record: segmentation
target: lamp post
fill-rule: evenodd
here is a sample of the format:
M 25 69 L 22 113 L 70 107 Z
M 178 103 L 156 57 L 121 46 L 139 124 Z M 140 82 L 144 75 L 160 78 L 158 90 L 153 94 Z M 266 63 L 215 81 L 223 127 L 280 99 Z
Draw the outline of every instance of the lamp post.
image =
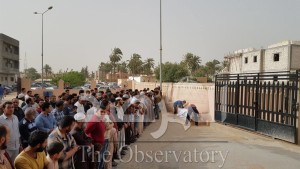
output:
M 41 74 L 42 81 L 42 85 L 44 83 L 43 76 L 44 72 L 43 65 L 43 17 L 45 13 L 53 8 L 51 5 L 50 7 L 47 7 L 49 8 L 45 11 L 41 13 L 37 12 L 34 12 L 34 14 L 38 14 L 42 15 L 42 51 L 41 55 L 42 59 L 42 76 Z
M 162 12 L 161 8 L 162 10 L 161 5 L 162 7 L 161 1 L 163 0 L 160 0 L 160 91 L 162 95 Z

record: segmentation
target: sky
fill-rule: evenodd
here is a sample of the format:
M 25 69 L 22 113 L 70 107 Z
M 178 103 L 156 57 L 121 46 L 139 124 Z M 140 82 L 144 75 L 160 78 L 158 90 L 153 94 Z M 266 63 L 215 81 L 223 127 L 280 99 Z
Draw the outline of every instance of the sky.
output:
M 0 32 L 18 40 L 20 44 L 20 70 L 22 71 L 26 65 L 41 71 L 41 56 L 42 28 L 41 15 L 36 15 L 32 13 L 45 11 L 51 5 L 53 9 L 44 14 L 44 64 L 49 64 L 55 72 L 68 69 L 79 70 L 83 67 L 88 66 L 90 71 L 95 71 L 101 62 L 107 62 L 113 48 L 118 47 L 123 51 L 123 61 L 128 60 L 134 52 L 140 54 L 144 60 L 148 58 L 154 58 L 157 66 L 159 62 L 160 52 L 160 33 L 159 0 L 0 0 Z M 180 62 L 185 54 L 189 52 L 201 57 L 203 64 L 214 59 L 222 61 L 225 55 L 236 50 L 253 47 L 258 48 L 265 48 L 269 45 L 286 40 L 300 40 L 300 0 L 162 0 L 162 29 L 163 61 Z

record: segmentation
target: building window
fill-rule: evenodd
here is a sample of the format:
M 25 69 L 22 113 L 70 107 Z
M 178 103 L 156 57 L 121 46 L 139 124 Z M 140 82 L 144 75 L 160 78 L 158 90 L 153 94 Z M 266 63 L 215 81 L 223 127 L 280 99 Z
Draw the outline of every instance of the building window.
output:
M 279 53 L 275 53 L 273 57 L 274 62 L 279 61 Z
M 8 79 L 8 77 L 5 77 L 5 81 L 9 80 Z
M 273 78 L 274 82 L 278 81 L 278 76 L 274 76 Z
M 257 56 L 254 56 L 253 58 L 253 62 L 257 62 Z
M 12 82 L 14 81 L 14 77 L 12 77 L 10 78 Z
M 248 62 L 248 57 L 245 57 L 245 64 L 249 63 Z

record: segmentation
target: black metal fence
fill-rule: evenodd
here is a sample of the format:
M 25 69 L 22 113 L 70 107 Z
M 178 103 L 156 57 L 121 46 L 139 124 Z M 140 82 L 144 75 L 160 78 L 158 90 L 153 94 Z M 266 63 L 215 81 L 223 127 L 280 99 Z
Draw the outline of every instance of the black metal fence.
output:
M 273 72 L 253 74 L 227 74 L 217 75 L 215 81 L 215 120 L 220 122 L 232 124 L 243 128 L 251 130 L 280 139 L 294 143 L 297 141 L 297 117 L 298 119 L 297 111 L 298 105 L 297 100 L 299 75 L 297 70 L 293 72 Z

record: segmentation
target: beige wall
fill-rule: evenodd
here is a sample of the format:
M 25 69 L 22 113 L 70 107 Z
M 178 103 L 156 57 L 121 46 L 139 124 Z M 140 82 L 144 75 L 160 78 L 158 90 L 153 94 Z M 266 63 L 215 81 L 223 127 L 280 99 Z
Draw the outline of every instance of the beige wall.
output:
M 162 87 L 163 94 L 168 111 L 171 112 L 173 111 L 172 107 L 174 102 L 178 100 L 185 100 L 189 103 L 192 103 L 196 105 L 199 111 L 202 115 L 201 121 L 207 122 L 206 121 L 210 122 L 214 121 L 214 89 L 215 91 L 214 83 L 164 83 L 163 82 Z M 145 88 L 148 88 L 153 89 L 158 86 L 159 86 L 159 83 L 143 83 L 133 82 L 133 88 L 136 89 L 141 90 Z
M 292 51 L 290 52 L 292 53 L 291 56 L 291 69 L 296 70 L 296 69 L 300 69 L 300 46 L 296 45 L 292 45 L 291 48 Z

